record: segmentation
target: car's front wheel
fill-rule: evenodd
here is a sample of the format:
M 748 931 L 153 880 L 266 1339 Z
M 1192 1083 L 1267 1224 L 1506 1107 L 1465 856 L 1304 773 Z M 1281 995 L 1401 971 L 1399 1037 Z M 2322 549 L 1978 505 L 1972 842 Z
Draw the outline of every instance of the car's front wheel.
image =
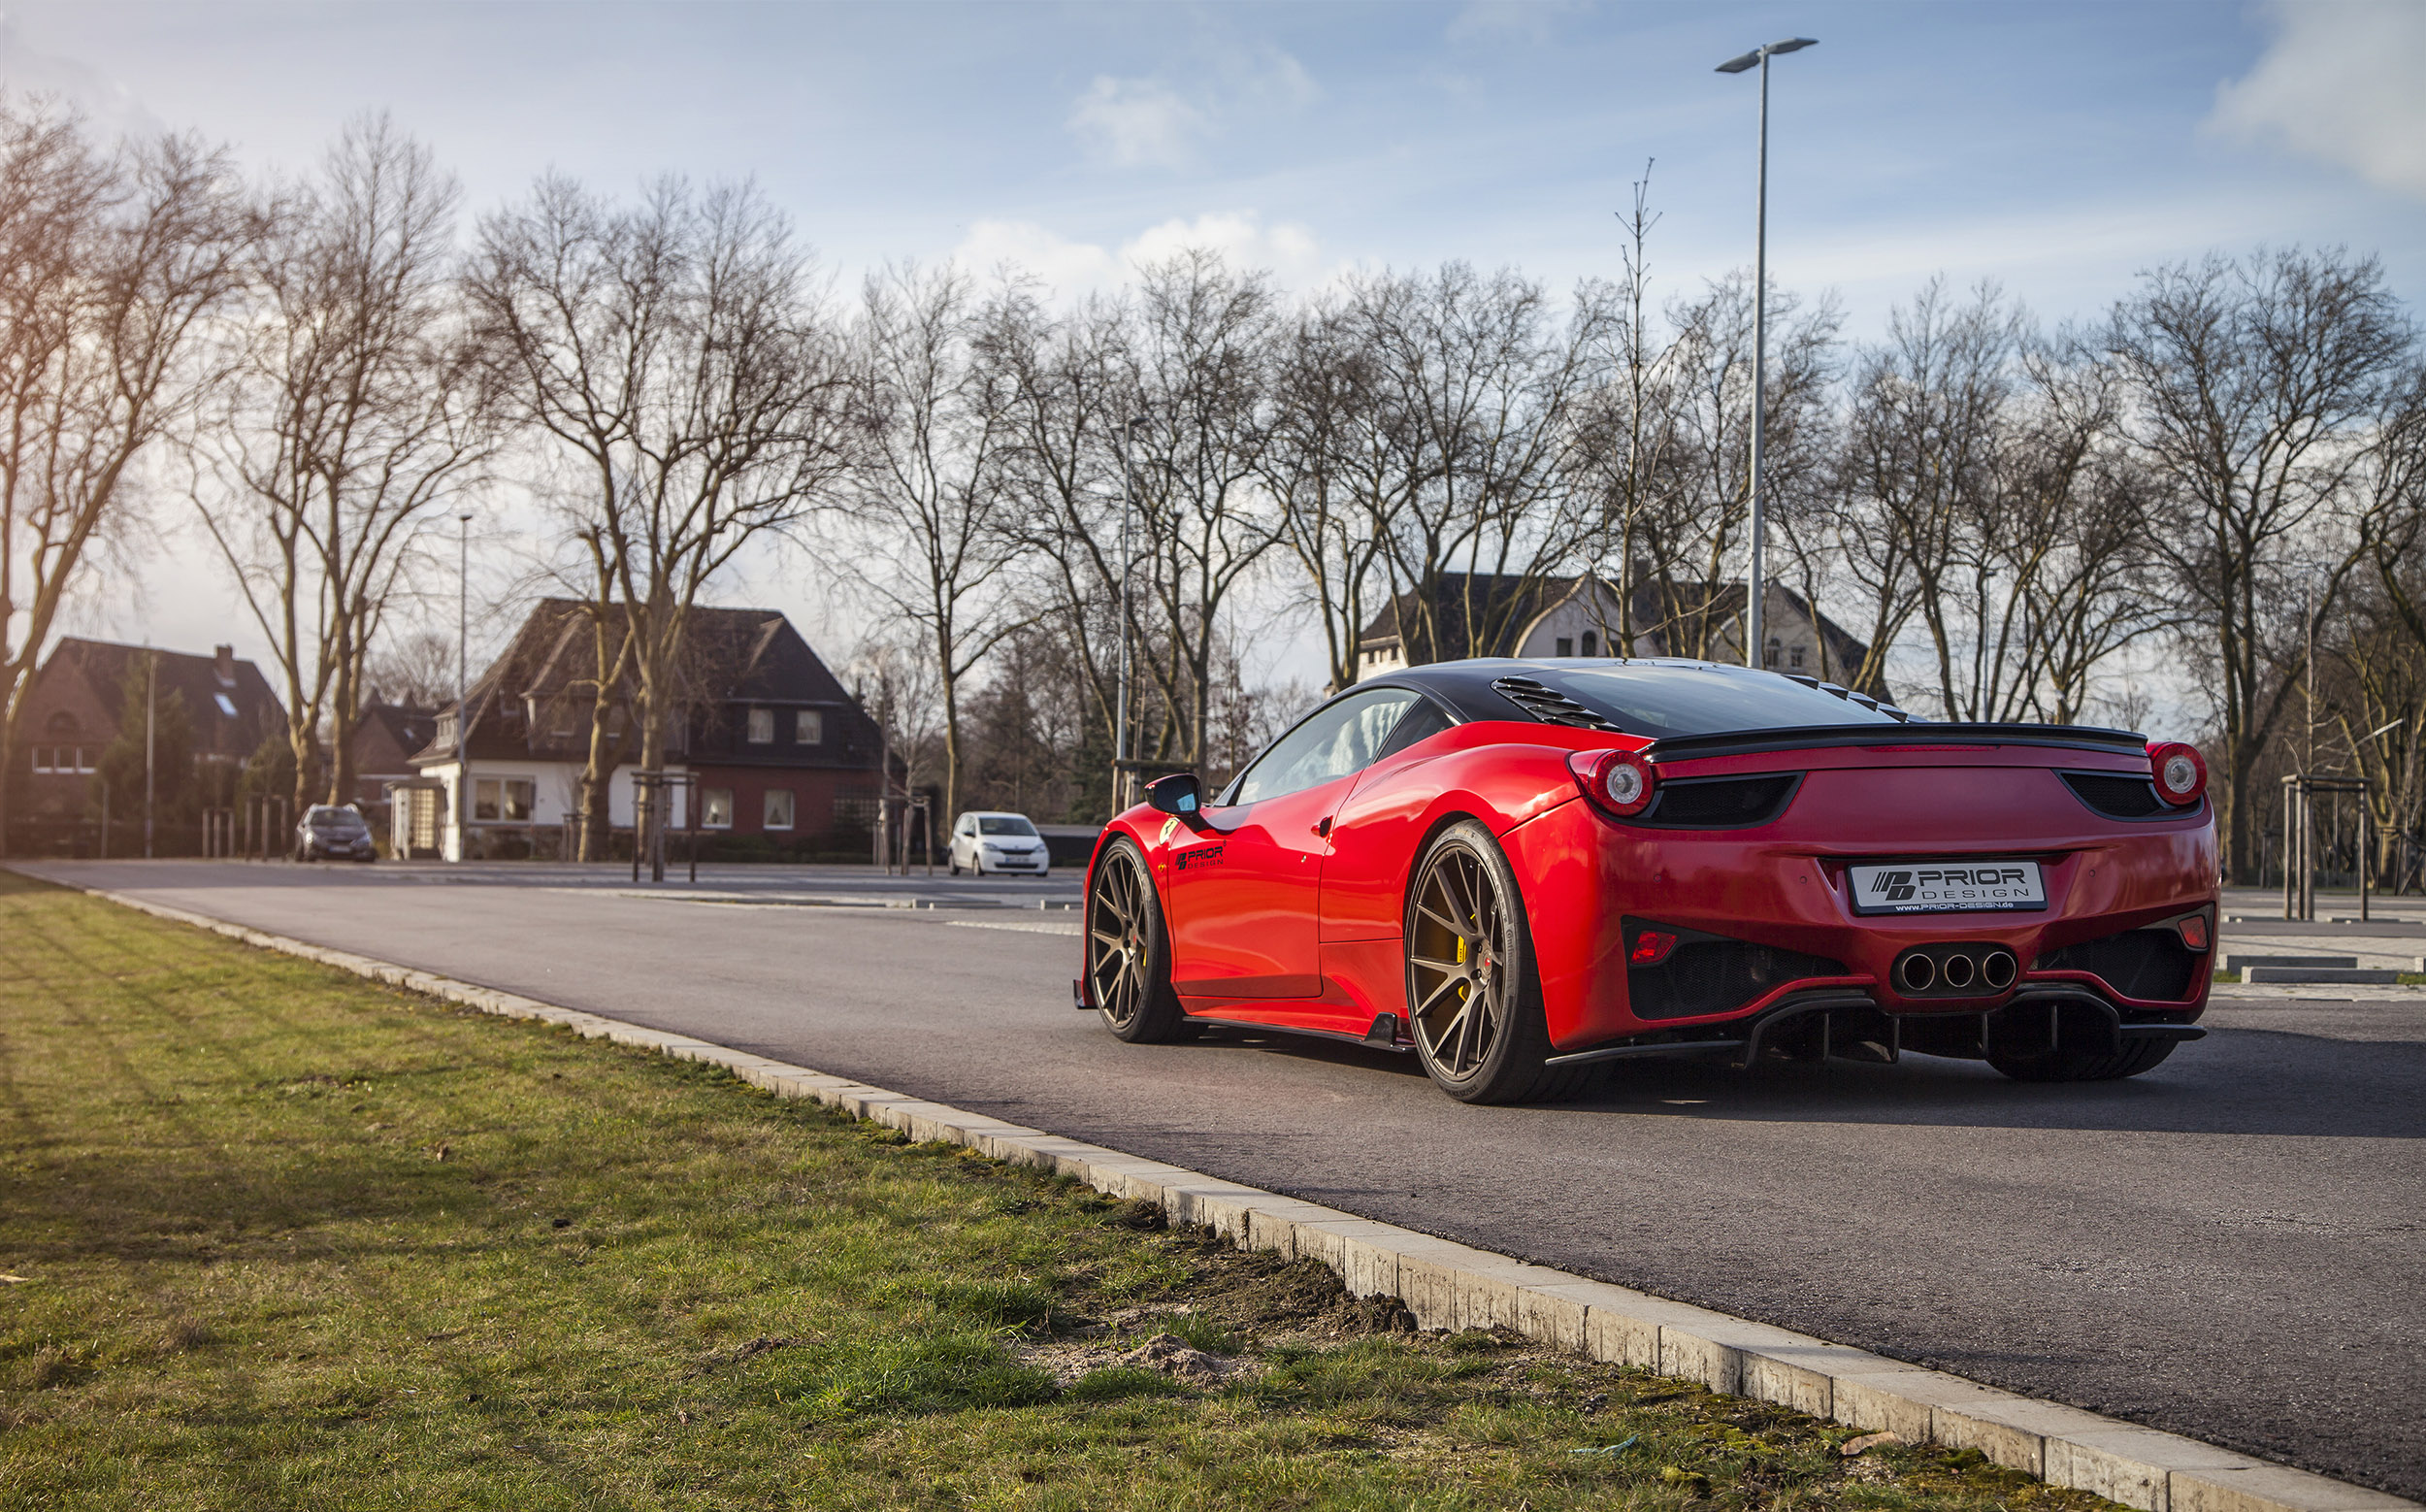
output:
M 1085 960 L 1090 999 L 1114 1034 L 1129 1042 L 1161 1043 L 1187 1037 L 1192 1029 L 1171 986 L 1169 937 L 1144 857 L 1133 841 L 1124 838 L 1110 843 L 1090 879 L 1085 910 Z
M 1408 895 L 1404 931 L 1408 1022 L 1423 1066 L 1441 1089 L 1463 1101 L 1492 1103 L 1553 1100 L 1573 1094 L 1590 1080 L 1586 1070 L 1553 1068 L 1543 1064 L 1552 1051 L 1531 955 L 1531 933 L 1514 872 L 1488 829 L 1468 819 L 1444 830 L 1426 851 Z

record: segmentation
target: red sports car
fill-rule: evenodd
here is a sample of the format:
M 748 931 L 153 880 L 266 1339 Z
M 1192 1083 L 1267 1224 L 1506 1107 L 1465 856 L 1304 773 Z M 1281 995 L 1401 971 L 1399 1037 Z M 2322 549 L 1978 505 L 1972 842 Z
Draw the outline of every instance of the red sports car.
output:
M 2202 1029 L 2217 906 L 2217 856 L 2203 762 L 2190 746 L 2071 725 L 1927 723 L 1835 685 L 1753 669 L 1671 660 L 1475 660 L 1424 666 L 1359 684 L 1323 704 L 1213 797 L 1189 773 L 1165 777 L 1107 828 L 1090 863 L 1078 1003 L 1128 1041 L 1171 1041 L 1208 1024 L 1300 1032 L 1413 1050 L 1443 1091 L 1467 1101 L 1541 1101 L 1576 1090 L 1600 1062 L 1651 1054 L 1896 1060 L 1903 1051 L 1979 1059 L 2020 1080 L 2108 1079 L 2145 1072 Z

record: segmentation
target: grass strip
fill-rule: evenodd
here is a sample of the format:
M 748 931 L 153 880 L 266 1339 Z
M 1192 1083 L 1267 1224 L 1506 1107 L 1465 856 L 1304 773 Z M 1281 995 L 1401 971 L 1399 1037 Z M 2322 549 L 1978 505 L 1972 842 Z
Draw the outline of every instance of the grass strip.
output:
M 1347 1298 L 1329 1272 L 1163 1228 L 1159 1211 L 754 1090 L 720 1070 L 474 1013 L 0 872 L 0 1111 L 8 1121 L 0 1218 L 0 1507 L 1207 1507 L 2101 1508 L 1964 1454 L 1885 1444 L 1849 1458 L 1842 1427 L 1492 1334 L 1416 1335 L 1395 1304 Z

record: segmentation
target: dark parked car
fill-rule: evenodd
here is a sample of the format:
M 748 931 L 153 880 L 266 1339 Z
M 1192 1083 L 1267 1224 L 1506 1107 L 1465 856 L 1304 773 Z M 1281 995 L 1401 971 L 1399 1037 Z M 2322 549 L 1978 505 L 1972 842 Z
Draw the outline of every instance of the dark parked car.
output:
M 296 828 L 296 853 L 302 861 L 340 859 L 369 862 L 377 860 L 377 851 L 370 829 L 359 812 L 349 806 L 318 805 L 310 808 Z

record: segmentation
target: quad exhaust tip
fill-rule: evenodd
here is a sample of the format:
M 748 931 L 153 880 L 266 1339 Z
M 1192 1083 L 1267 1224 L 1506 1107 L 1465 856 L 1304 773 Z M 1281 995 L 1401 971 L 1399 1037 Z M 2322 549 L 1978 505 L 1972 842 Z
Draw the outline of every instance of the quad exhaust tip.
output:
M 2012 986 L 2019 974 L 2017 958 L 2004 946 L 1949 943 L 1913 947 L 1896 962 L 1891 973 L 1896 986 L 1908 996 L 1967 996 L 1977 992 L 1999 993 Z

